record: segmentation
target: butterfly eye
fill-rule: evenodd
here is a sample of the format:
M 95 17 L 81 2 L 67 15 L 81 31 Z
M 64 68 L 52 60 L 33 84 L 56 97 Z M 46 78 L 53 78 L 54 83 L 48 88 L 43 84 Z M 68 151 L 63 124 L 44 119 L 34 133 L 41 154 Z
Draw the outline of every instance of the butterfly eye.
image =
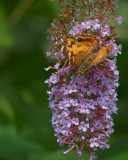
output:
M 78 42 L 82 42 L 84 40 L 82 38 L 78 38 Z
M 91 42 L 93 42 L 93 40 L 91 39 L 88 40 Z

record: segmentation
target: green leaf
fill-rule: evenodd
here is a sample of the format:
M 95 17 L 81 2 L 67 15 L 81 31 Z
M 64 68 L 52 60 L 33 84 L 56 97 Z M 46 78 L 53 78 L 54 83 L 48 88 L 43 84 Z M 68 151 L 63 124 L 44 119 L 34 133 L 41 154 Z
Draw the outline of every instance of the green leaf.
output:
M 10 31 L 9 32 L 9 28 L 7 22 L 7 18 L 6 18 L 4 9 L 1 7 L 0 8 L 0 48 L 2 48 L 11 47 L 13 43 L 12 35 Z
M 46 105 L 44 102 L 44 107 L 42 106 L 41 108 L 40 106 L 31 104 L 31 105 L 25 103 L 22 98 L 21 94 L 19 94 L 19 91 L 7 81 L 3 79 L 4 80 L 0 79 L 0 92 L 5 98 L 6 96 L 12 107 L 15 113 L 15 126 L 21 129 L 21 131 L 23 134 L 23 136 L 29 137 L 31 140 L 45 147 L 45 150 L 56 149 L 58 145 L 57 145 L 56 141 L 56 137 L 54 137 L 54 133 L 52 127 L 52 125 L 50 121 L 51 117 L 51 114 L 50 109 L 45 109 L 45 105 Z
M 6 97 L 2 96 L 0 96 L 0 112 L 7 120 L 12 121 L 14 120 L 14 111 L 10 103 Z
M 17 156 L 21 157 L 27 154 L 33 153 L 34 152 L 41 151 L 41 147 L 38 145 L 34 143 L 30 142 L 29 141 L 24 139 L 18 135 L 18 133 L 15 128 L 16 127 L 9 125 L 11 126 L 7 125 L 9 126 L 1 126 L 0 129 L 0 155 L 1 155 L 6 158 L 9 158 L 9 160 L 14 157 Z

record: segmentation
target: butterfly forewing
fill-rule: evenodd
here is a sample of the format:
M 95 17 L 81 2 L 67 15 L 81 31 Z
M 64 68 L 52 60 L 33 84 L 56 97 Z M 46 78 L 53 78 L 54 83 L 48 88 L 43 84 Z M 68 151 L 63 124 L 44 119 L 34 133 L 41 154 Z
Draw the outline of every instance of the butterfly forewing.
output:
M 88 55 L 92 53 L 92 52 L 98 48 L 98 42 L 93 36 L 83 35 L 79 35 L 81 36 L 77 36 L 73 38 L 67 38 L 67 42 L 66 46 L 67 52 L 68 57 L 72 64 L 73 64 L 78 67 L 80 67 Z
M 67 38 L 66 49 L 66 53 L 69 59 L 74 65 L 79 66 L 79 62 L 76 60 L 76 56 L 78 53 L 77 46 L 76 42 L 74 38 Z

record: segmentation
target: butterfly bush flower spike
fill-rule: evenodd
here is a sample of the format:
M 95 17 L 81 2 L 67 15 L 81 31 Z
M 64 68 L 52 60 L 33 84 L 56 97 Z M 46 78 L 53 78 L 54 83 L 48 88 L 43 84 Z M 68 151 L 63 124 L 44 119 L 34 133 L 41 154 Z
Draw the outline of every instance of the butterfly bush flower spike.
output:
M 95 152 L 98 148 L 102 149 L 109 148 L 108 140 L 113 131 L 113 124 L 114 126 L 112 115 L 116 113 L 118 109 L 116 106 L 117 96 L 116 89 L 118 86 L 119 72 L 116 65 L 116 58 L 121 52 L 122 46 L 115 43 L 115 40 L 119 38 L 118 34 L 116 32 L 115 26 L 110 25 L 109 21 L 116 20 L 121 25 L 123 18 L 120 16 L 113 18 L 116 13 L 116 0 L 97 0 L 93 1 L 87 0 L 60 0 L 59 6 L 63 8 L 57 18 L 53 20 L 51 27 L 48 31 L 50 34 L 51 46 L 52 50 L 45 54 L 53 59 L 56 59 L 56 65 L 45 68 L 46 72 L 50 69 L 54 70 L 52 74 L 45 82 L 49 87 L 48 95 L 49 105 L 53 114 L 52 119 L 52 123 L 57 141 L 60 145 L 67 145 L 69 148 L 63 153 L 66 154 L 73 149 L 76 148 L 77 154 L 80 160 L 84 151 L 88 152 L 89 160 L 96 159 Z

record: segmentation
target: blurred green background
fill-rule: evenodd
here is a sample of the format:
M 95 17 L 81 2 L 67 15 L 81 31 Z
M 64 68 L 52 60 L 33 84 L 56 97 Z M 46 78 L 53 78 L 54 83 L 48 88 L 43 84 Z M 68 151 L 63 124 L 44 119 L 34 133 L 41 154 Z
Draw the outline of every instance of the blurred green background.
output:
M 59 146 L 54 136 L 54 132 L 50 120 L 52 116 L 51 110 L 48 106 L 48 97 L 46 93 L 48 89 L 47 85 L 43 83 L 50 75 L 52 71 L 46 72 L 43 68 L 55 63 L 46 57 L 45 53 L 50 50 L 50 46 L 47 40 L 47 30 L 52 22 L 53 18 L 55 18 L 59 12 L 59 8 L 56 6 L 57 2 L 50 2 L 47 0 L 0 0 L 0 160 L 71 160 L 69 159 L 78 160 L 75 149 L 65 156 L 61 153 L 67 149 Z M 118 93 L 118 99 L 117 105 L 119 109 L 118 114 L 113 116 L 115 125 L 114 127 L 115 131 L 110 138 L 110 149 L 106 149 L 105 151 L 97 151 L 98 160 L 128 160 L 128 31 L 128 14 L 127 10 L 128 4 L 128 0 L 121 0 L 117 2 L 119 6 L 117 16 L 122 15 L 124 19 L 123 23 L 117 27 L 121 39 L 116 42 L 123 45 L 122 55 L 119 55 L 117 63 L 120 73 L 119 88 L 117 89 Z M 85 153 L 83 159 L 87 160 L 88 155 Z

